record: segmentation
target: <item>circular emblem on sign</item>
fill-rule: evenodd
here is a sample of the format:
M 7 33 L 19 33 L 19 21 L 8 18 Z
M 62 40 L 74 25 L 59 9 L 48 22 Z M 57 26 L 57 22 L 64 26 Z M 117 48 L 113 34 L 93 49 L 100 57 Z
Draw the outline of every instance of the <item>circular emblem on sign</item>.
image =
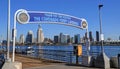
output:
M 82 28 L 85 29 L 87 28 L 87 22 L 86 21 L 82 21 Z
M 18 13 L 17 16 L 17 21 L 22 24 L 24 24 L 28 23 L 29 19 L 30 19 L 29 15 L 26 11 L 22 11 Z

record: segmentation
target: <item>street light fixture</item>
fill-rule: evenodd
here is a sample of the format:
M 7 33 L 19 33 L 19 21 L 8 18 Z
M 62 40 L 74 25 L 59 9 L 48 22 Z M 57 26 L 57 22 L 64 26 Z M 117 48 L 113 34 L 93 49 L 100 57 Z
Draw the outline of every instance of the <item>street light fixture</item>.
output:
M 102 23 L 100 11 L 103 6 L 102 4 L 98 5 L 99 11 L 99 16 L 100 28 L 100 33 L 101 45 L 101 51 L 100 56 L 99 54 L 96 60 L 99 62 L 103 62 L 101 65 L 103 65 L 104 69 L 110 69 L 110 64 L 109 60 L 110 60 L 107 56 L 104 51 L 103 44 L 104 36 L 102 32 Z M 99 65 L 99 63 L 97 64 Z M 101 59 L 101 57 L 102 57 L 102 58 Z M 100 66 L 101 67 L 103 66 Z
M 104 52 L 103 45 L 104 35 L 102 33 L 102 22 L 101 15 L 100 11 L 103 6 L 101 3 L 99 6 L 98 4 L 99 12 L 99 16 L 100 28 L 100 33 L 101 45 L 101 52 L 103 53 Z

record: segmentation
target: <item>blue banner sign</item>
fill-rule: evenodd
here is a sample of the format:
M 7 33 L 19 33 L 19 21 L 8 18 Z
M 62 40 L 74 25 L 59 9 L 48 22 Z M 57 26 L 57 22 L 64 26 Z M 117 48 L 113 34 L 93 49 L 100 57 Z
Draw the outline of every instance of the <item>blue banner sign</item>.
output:
M 70 24 L 74 25 L 81 26 L 81 22 L 82 20 L 71 16 L 67 16 L 66 14 L 66 16 L 61 14 L 60 16 L 60 14 L 48 13 L 28 13 L 30 17 L 30 21 L 28 22 L 47 22 L 60 23 Z
M 86 29 L 87 27 L 87 23 L 85 19 L 81 18 L 79 18 L 72 16 L 64 14 L 49 12 L 44 12 L 30 11 L 23 10 L 21 11 L 17 14 L 17 21 L 22 24 L 31 23 L 47 23 L 56 24 L 60 24 L 72 26 L 79 28 Z

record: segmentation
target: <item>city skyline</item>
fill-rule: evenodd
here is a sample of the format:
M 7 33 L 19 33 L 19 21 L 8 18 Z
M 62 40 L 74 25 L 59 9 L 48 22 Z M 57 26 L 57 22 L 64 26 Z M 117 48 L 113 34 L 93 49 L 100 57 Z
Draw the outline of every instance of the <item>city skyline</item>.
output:
M 44 39 L 50 39 L 51 40 L 56 42 L 54 43 L 63 43 L 69 39 L 71 40 L 67 42 L 70 43 L 68 42 L 76 43 L 80 43 L 81 41 L 81 43 L 85 41 L 86 37 L 86 32 L 83 37 L 82 35 L 81 37 L 81 34 L 75 34 L 72 36 L 69 35 L 71 34 L 66 34 L 61 32 L 58 34 L 53 35 L 52 38 L 53 39 L 45 37 L 44 38 L 42 27 L 40 27 L 42 26 L 38 27 L 37 32 L 36 31 L 37 36 L 35 36 L 35 32 L 34 34 L 32 30 L 29 30 L 26 35 L 21 34 L 20 37 L 19 36 L 16 40 L 16 42 L 20 43 L 19 42 L 21 43 L 29 41 L 30 40 L 27 40 L 28 35 L 31 34 L 32 34 L 32 37 L 29 38 L 31 38 L 33 42 L 30 43 L 44 43 L 45 42 Z M 100 35 L 99 37 L 99 31 L 94 32 L 90 31 L 89 32 L 89 36 L 90 42 L 100 42 L 100 37 L 99 39 Z M 120 39 L 117 40 L 112 40 L 110 37 L 105 40 L 103 41 L 114 41 L 112 42 L 117 41 L 115 42 L 120 41 Z M 93 34 L 94 33 L 97 35 L 93 36 Z M 39 39 L 38 37 L 39 35 Z M 120 36 L 118 37 L 120 38 Z
M 105 38 L 105 39 L 110 38 L 117 40 L 119 40 L 120 33 L 119 29 L 120 23 L 120 17 L 119 0 L 114 1 L 114 0 L 109 1 L 105 0 L 104 1 L 102 0 L 101 1 L 99 0 L 94 1 L 82 0 L 71 1 L 67 0 L 66 1 L 62 0 L 53 0 L 49 1 L 43 0 L 39 1 L 39 0 L 34 1 L 30 1 L 18 0 L 11 0 L 11 30 L 12 32 L 13 24 L 13 17 L 16 10 L 20 9 L 24 9 L 34 11 L 42 11 L 53 12 L 66 14 L 74 16 L 81 18 L 85 18 L 87 20 L 89 27 L 89 31 L 95 32 L 93 33 L 93 37 L 95 37 L 96 34 L 94 33 L 97 31 L 99 31 L 99 23 L 98 8 L 98 4 L 102 3 L 104 5 L 102 9 L 101 10 L 103 31 Z M 53 35 L 59 34 L 61 32 L 66 34 L 70 34 L 70 36 L 73 36 L 75 34 L 81 34 L 81 36 L 83 36 L 85 32 L 84 30 L 80 30 L 76 28 L 67 26 L 51 24 L 41 24 L 44 33 L 44 37 L 51 38 L 53 38 Z M 0 36 L 2 36 L 2 38 L 6 39 L 7 35 L 7 8 L 8 2 L 3 0 L 1 0 L 0 3 L 1 12 L 0 15 L 0 28 L 1 28 L 0 32 Z M 29 24 L 23 25 L 17 23 L 17 38 L 21 37 L 20 36 L 20 34 L 26 35 L 28 30 L 33 30 L 33 33 L 36 33 L 38 24 L 33 25 Z M 36 38 L 36 34 L 34 34 L 35 36 Z M 12 33 L 11 34 L 12 36 Z
M 74 36 L 70 36 L 69 34 L 62 33 L 62 32 L 58 34 L 54 35 L 53 34 L 53 39 L 44 37 L 42 27 L 38 25 L 38 26 L 36 34 L 37 34 L 36 38 L 32 30 L 30 30 L 26 33 L 28 34 L 26 35 L 21 34 L 20 37 L 16 38 L 16 44 L 21 45 L 28 45 L 37 44 L 35 45 L 40 44 L 49 44 L 47 45 L 52 44 L 58 45 L 63 44 L 61 45 L 68 44 L 84 44 L 86 39 L 86 34 L 85 32 L 84 36 L 81 37 L 81 34 L 74 34 Z M 98 33 L 100 32 L 96 31 L 95 34 L 96 32 L 96 36 L 93 37 L 92 32 L 93 31 L 89 31 L 89 35 L 90 39 L 89 37 L 91 44 L 92 45 L 99 45 L 100 39 Z M 117 42 L 118 45 L 120 41 L 120 40 L 113 40 L 110 38 L 106 38 L 108 39 L 103 41 L 106 42 L 103 44 L 107 44 L 106 45 L 111 43 L 111 45 Z M 8 40 L 2 40 L 0 43 L 1 44 L 6 45 L 7 41 Z M 11 39 L 10 42 L 10 44 L 14 41 Z

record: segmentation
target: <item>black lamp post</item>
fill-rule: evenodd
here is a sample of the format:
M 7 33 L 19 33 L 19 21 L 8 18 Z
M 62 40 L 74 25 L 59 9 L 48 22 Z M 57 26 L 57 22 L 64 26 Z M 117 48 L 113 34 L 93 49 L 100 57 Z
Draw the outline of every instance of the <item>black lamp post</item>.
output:
M 103 47 L 103 43 L 104 37 L 102 31 L 102 24 L 101 15 L 100 11 L 103 6 L 101 3 L 99 6 L 98 4 L 99 12 L 99 16 L 100 28 L 100 33 L 101 45 L 101 50 L 102 54 L 104 51 Z

